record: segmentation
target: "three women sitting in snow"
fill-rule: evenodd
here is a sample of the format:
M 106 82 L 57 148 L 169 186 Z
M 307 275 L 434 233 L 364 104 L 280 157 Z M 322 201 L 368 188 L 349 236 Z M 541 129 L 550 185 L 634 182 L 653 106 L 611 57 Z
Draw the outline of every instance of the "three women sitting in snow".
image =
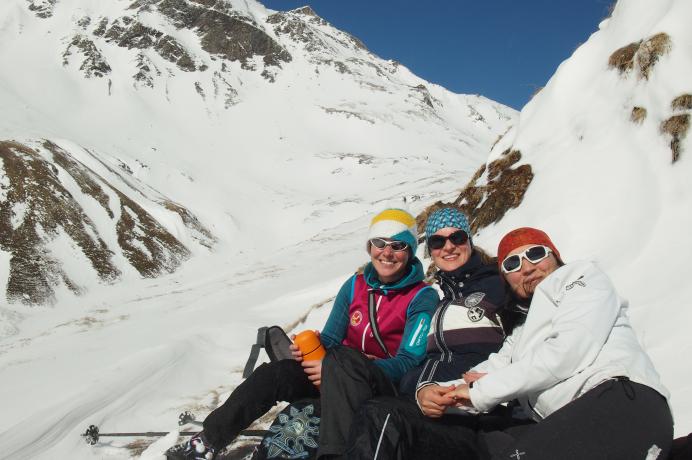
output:
M 422 282 L 422 268 L 416 256 L 415 219 L 403 210 L 390 209 L 372 219 L 367 247 L 371 260 L 363 274 L 352 277 L 341 289 L 321 337 L 329 352 L 323 362 L 280 361 L 261 367 L 232 393 L 224 405 L 210 414 L 197 441 L 212 452 L 224 447 L 243 428 L 278 401 L 313 396 L 322 400 L 319 458 L 473 459 L 482 458 L 516 460 L 551 459 L 665 459 L 670 449 L 673 431 L 667 392 L 632 329 L 627 314 L 627 304 L 617 294 L 608 277 L 592 262 L 564 263 L 556 247 L 546 233 L 534 228 L 519 228 L 502 237 L 494 260 L 472 244 L 469 224 L 464 214 L 454 207 L 443 207 L 430 214 L 425 227 L 426 247 L 438 271 L 435 278 L 444 297 L 438 302 L 436 293 Z M 376 320 L 384 337 L 382 346 L 368 331 L 368 307 L 376 309 Z

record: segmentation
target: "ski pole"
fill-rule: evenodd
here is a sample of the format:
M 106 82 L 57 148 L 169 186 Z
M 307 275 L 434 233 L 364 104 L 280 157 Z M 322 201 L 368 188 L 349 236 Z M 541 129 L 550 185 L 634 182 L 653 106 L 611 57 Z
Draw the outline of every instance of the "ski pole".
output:
M 85 442 L 90 445 L 95 445 L 101 437 L 163 437 L 171 432 L 124 432 L 104 433 L 100 433 L 99 428 L 95 425 L 90 425 L 86 431 L 81 436 L 85 438 Z M 262 437 L 268 432 L 265 430 L 244 430 L 239 433 L 240 436 L 253 437 Z M 182 432 L 179 432 L 179 436 L 194 436 L 200 432 L 195 431 L 186 431 Z

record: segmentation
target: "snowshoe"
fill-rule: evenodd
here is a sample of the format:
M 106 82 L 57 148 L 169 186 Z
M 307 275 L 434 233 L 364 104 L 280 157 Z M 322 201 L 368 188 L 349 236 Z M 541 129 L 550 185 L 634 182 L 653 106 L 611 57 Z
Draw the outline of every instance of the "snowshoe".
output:
M 203 432 L 200 432 L 185 443 L 179 444 L 168 449 L 165 454 L 167 460 L 211 460 L 214 458 L 216 450 L 205 437 Z

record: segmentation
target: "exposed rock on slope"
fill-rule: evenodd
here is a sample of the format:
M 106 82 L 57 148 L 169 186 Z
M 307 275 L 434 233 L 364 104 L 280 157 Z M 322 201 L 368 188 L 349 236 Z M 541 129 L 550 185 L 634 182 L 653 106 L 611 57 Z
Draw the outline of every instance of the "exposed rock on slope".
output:
M 117 255 L 143 276 L 150 277 L 175 270 L 182 261 L 189 257 L 190 251 L 149 213 L 125 193 L 74 158 L 69 152 L 48 141 L 36 148 L 10 141 L 2 141 L 0 147 L 4 180 L 0 185 L 0 248 L 11 254 L 9 279 L 6 294 L 8 300 L 32 304 L 52 302 L 57 286 L 64 285 L 76 294 L 81 291 L 79 273 L 67 270 L 64 265 L 65 251 L 86 258 L 101 282 L 112 282 L 120 277 L 124 268 L 115 260 Z M 199 243 L 210 248 L 216 240 L 189 210 L 170 201 L 164 201 L 163 207 L 178 215 L 183 223 L 197 236 Z M 113 222 L 116 234 L 113 242 L 101 235 L 96 220 L 105 216 Z M 104 211 L 100 217 L 91 207 L 89 213 L 84 207 L 93 201 Z
M 521 158 L 521 151 L 508 149 L 503 152 L 499 158 L 487 164 L 481 165 L 467 185 L 462 190 L 458 196 L 451 204 L 459 207 L 468 217 L 472 232 L 476 233 L 488 226 L 500 221 L 508 210 L 519 207 L 534 176 L 531 165 L 525 164 L 513 167 Z M 426 218 L 432 212 L 446 204 L 438 202 L 426 208 L 417 218 L 419 234 L 423 232 Z
M 230 62 L 238 61 L 245 70 L 256 70 L 255 57 L 261 57 L 265 67 L 278 66 L 292 60 L 291 55 L 255 21 L 235 11 L 224 1 L 153 0 L 133 2 L 125 16 L 112 19 L 103 17 L 96 21 L 87 16 L 77 21 L 79 32 L 72 38 L 63 55 L 64 64 L 68 66 L 75 47 L 84 55 L 80 68 L 86 77 L 103 77 L 112 69 L 99 49 L 107 43 L 131 50 L 151 51 L 180 69 L 187 72 L 207 70 L 209 62 L 218 58 Z M 209 54 L 197 57 L 194 51 L 187 48 L 165 30 L 190 30 L 198 36 L 200 49 Z M 159 26 L 153 27 L 142 22 L 157 12 L 163 20 Z M 36 12 L 40 18 L 50 18 L 47 6 Z M 146 86 L 153 86 L 153 78 L 147 78 Z M 137 72 L 135 80 L 140 81 L 144 78 Z

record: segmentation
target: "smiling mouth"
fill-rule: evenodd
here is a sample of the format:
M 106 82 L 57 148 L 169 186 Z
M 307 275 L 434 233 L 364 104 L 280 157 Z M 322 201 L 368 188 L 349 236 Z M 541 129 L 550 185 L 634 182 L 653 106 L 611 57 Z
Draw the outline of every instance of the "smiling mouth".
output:
M 396 265 L 397 262 L 396 261 L 392 261 L 380 260 L 378 261 L 384 265 L 391 266 Z

